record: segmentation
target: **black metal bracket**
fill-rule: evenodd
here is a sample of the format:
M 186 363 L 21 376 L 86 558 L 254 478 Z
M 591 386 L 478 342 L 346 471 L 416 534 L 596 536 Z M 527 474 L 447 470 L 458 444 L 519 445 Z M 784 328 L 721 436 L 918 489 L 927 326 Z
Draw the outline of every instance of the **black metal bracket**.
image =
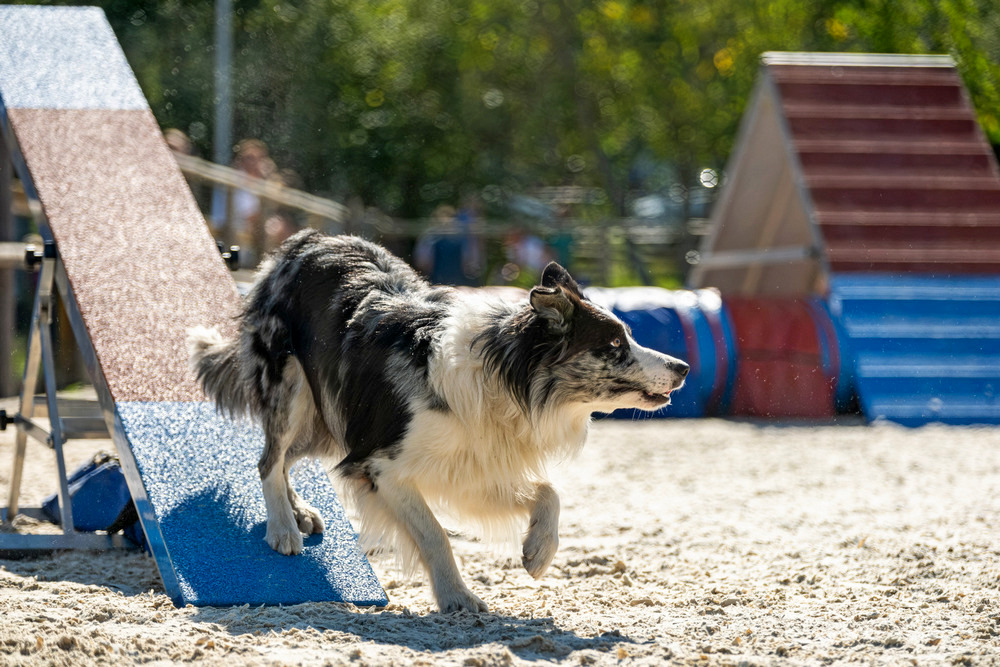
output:
M 18 419 L 17 416 L 12 416 L 8 414 L 6 410 L 0 409 L 0 431 L 6 431 L 8 426 L 17 423 Z
M 217 246 L 222 257 L 230 271 L 234 271 L 239 268 L 240 252 L 240 247 L 237 245 L 233 245 L 226 249 L 221 242 L 217 242 Z
M 34 272 L 46 258 L 53 259 L 57 257 L 56 248 L 54 242 L 49 241 L 45 241 L 41 250 L 36 246 L 32 244 L 25 246 L 25 255 L 24 260 L 26 269 L 30 272 Z

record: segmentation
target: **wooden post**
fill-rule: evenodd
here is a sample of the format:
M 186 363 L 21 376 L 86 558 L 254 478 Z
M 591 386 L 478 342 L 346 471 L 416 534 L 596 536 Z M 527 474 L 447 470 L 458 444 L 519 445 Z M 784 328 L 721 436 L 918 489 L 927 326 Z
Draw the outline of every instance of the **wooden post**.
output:
M 274 201 L 260 196 L 260 207 L 257 216 L 250 221 L 251 226 L 249 230 L 251 235 L 252 248 L 254 257 L 254 262 L 256 263 L 263 259 L 268 250 L 266 226 L 269 219 L 277 213 L 277 207 Z
M 233 224 L 234 196 L 234 189 L 230 186 L 225 186 L 225 193 L 224 220 L 223 225 L 222 236 L 225 246 L 228 247 L 234 244 L 242 244 L 242 239 L 238 239 L 236 230 Z

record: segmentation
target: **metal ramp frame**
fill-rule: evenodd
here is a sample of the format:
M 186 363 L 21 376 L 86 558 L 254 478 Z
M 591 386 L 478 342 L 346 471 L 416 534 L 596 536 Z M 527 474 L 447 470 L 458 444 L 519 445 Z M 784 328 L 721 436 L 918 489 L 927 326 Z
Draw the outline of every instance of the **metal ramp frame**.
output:
M 46 244 L 43 256 L 39 258 L 40 268 L 29 333 L 24 376 L 17 415 L 0 414 L 0 426 L 17 425 L 15 448 L 6 507 L 0 509 L 0 521 L 9 522 L 20 513 L 36 519 L 49 520 L 41 507 L 20 507 L 20 491 L 28 437 L 42 443 L 53 450 L 55 456 L 57 492 L 59 498 L 61 534 L 25 534 L 11 532 L 0 535 L 0 554 L 42 553 L 64 549 L 103 550 L 118 548 L 129 549 L 136 546 L 121 535 L 76 531 L 63 446 L 71 434 L 65 427 L 57 397 L 53 343 L 51 334 L 53 299 L 55 289 L 64 294 L 67 283 L 64 269 L 59 262 L 53 244 Z M 40 369 L 44 379 L 44 395 L 50 427 L 46 430 L 35 418 L 37 383 Z M 0 150 L 5 146 L 0 136 Z

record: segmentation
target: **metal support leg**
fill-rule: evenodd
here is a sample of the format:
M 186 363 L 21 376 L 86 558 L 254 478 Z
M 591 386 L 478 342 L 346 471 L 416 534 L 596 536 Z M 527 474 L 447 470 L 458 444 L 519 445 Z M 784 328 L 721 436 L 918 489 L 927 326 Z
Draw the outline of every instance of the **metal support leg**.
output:
M 68 485 L 68 476 L 63 453 L 64 442 L 57 404 L 57 387 L 51 330 L 52 320 L 52 289 L 56 258 L 46 257 L 43 261 L 42 272 L 40 277 L 38 291 L 40 306 L 39 313 L 40 319 L 39 323 L 42 363 L 48 406 L 51 445 L 55 453 L 59 485 L 59 494 L 61 521 L 64 532 L 69 533 L 74 531 L 71 501 Z
M 40 276 L 39 286 L 34 303 L 31 323 L 28 336 L 28 346 L 22 388 L 20 396 L 19 415 L 30 420 L 34 411 L 34 396 L 36 392 L 39 367 L 42 355 L 41 344 L 41 300 L 42 296 L 41 283 L 42 276 Z M 27 431 L 19 422 L 16 434 L 15 450 L 7 506 L 7 521 L 12 521 L 19 508 L 19 496 L 26 450 Z

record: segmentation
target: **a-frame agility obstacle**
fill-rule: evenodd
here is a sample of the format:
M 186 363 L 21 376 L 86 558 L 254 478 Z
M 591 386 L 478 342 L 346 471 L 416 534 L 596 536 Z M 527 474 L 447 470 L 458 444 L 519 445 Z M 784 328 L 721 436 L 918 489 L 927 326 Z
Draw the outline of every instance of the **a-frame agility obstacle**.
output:
M 917 425 L 935 421 L 958 424 L 1000 423 L 1000 167 L 982 131 L 952 58 L 940 55 L 825 53 L 766 53 L 727 171 L 727 183 L 713 211 L 713 227 L 689 280 L 693 287 L 716 286 L 724 296 L 763 299 L 824 298 L 839 329 L 841 359 L 847 359 L 861 408 L 867 417 Z M 773 326 L 762 313 L 758 328 Z
M 6 519 L 17 513 L 20 478 L 29 435 L 55 449 L 64 533 L 56 536 L 0 533 L 0 551 L 22 551 L 113 547 L 115 537 L 74 532 L 62 450 L 64 436 L 58 414 L 49 323 L 53 291 L 59 293 L 95 388 L 104 418 L 113 439 L 150 548 L 168 593 L 177 605 L 285 604 L 329 600 L 380 605 L 387 603 L 321 465 L 304 461 L 293 470 L 293 481 L 302 495 L 323 514 L 327 532 L 306 538 L 303 554 L 291 558 L 274 552 L 263 542 L 265 513 L 255 462 L 264 444 L 259 428 L 220 417 L 206 400 L 187 367 L 184 332 L 194 325 L 215 325 L 230 333 L 240 297 L 102 10 L 91 8 L 0 6 L 0 121 L 4 146 L 0 160 L 11 160 L 34 208 L 36 223 L 47 244 L 37 291 Z M 39 365 L 43 371 L 52 429 L 45 433 L 31 417 Z

